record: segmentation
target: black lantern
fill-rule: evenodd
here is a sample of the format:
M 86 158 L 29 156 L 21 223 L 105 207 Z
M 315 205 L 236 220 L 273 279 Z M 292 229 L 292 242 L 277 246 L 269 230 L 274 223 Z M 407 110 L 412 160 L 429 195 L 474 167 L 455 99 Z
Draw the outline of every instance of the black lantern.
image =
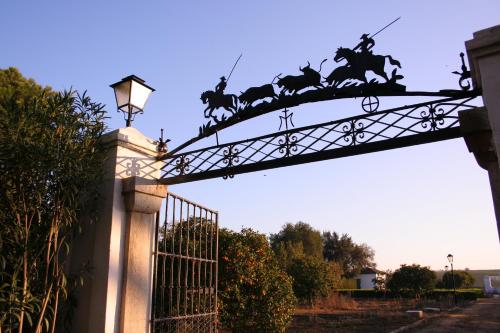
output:
M 457 305 L 457 298 L 455 284 L 454 273 L 453 260 L 453 256 L 452 254 L 448 254 L 447 258 L 451 266 L 451 270 L 452 284 L 453 288 L 454 300 L 455 305 Z
M 118 111 L 123 112 L 127 127 L 130 127 L 135 115 L 143 112 L 145 105 L 150 95 L 155 89 L 145 84 L 145 81 L 134 75 L 131 75 L 124 78 L 120 81 L 109 86 L 114 89 Z

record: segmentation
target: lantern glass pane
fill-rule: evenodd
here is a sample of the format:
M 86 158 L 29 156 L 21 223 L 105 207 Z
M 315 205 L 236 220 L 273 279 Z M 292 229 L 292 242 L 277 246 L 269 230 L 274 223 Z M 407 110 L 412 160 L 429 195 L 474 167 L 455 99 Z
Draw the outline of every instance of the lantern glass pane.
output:
M 126 82 L 122 82 L 114 87 L 115 94 L 118 108 L 120 108 L 129 104 L 130 102 L 130 89 L 131 81 L 124 81 Z
M 152 91 L 151 89 L 135 81 L 132 81 L 132 86 L 130 102 L 133 106 L 141 110 L 143 110 L 146 103 Z

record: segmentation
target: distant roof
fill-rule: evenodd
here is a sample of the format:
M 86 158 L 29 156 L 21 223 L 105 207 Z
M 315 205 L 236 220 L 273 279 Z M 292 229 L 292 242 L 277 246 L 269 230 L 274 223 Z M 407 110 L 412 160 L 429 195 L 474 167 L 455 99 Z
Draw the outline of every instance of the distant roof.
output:
M 385 274 L 385 272 L 376 269 L 374 268 L 366 267 L 361 270 L 360 274 Z

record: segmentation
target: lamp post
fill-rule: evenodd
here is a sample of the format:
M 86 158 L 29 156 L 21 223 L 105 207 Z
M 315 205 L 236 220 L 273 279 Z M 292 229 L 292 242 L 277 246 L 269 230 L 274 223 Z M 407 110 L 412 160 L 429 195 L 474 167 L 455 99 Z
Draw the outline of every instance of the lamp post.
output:
M 455 286 L 454 272 L 453 263 L 453 256 L 452 254 L 448 254 L 447 258 L 450 264 L 451 268 L 452 284 L 453 288 L 454 300 L 455 305 L 457 305 L 456 289 Z
M 114 90 L 118 111 L 124 112 L 124 117 L 126 121 L 126 126 L 130 127 L 135 115 L 143 112 L 146 103 L 150 95 L 155 89 L 146 85 L 144 80 L 134 75 L 131 75 L 124 78 L 120 81 L 110 85 Z

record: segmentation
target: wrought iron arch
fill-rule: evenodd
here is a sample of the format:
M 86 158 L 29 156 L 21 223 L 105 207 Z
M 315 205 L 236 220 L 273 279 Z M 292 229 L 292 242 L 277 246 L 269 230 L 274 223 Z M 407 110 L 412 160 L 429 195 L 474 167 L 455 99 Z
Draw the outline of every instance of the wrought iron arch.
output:
M 313 69 L 309 61 L 305 67 L 299 66 L 300 75 L 276 76 L 270 84 L 249 88 L 238 96 L 224 93 L 229 79 L 222 76 L 214 91 L 205 91 L 201 97 L 203 104 L 208 104 L 204 112 L 209 121 L 200 127 L 198 135 L 159 157 L 165 162 L 161 182 L 167 184 L 175 184 L 217 177 L 233 178 L 236 174 L 348 156 L 456 138 L 461 137 L 457 112 L 477 106 L 473 99 L 481 95 L 479 90 L 471 90 L 470 73 L 465 64 L 464 53 L 460 54 L 462 65 L 460 70 L 452 73 L 459 75 L 460 89 L 445 89 L 434 92 L 424 91 L 407 91 L 406 87 L 398 82 L 405 77 L 397 72 L 401 67 L 400 62 L 390 55 L 379 55 L 371 52 L 376 42 L 366 34 L 361 37 L 361 42 L 353 49 L 338 47 L 333 60 L 341 64 L 322 80 L 321 68 L 326 59 L 321 62 L 318 70 Z M 288 129 L 289 114 L 280 119 L 285 120 L 286 130 L 263 136 L 222 144 L 217 145 L 185 152 L 187 147 L 222 130 L 237 124 L 274 111 L 285 110 L 307 103 L 313 103 L 351 98 L 362 98 L 362 106 L 365 114 L 304 127 Z M 386 96 L 416 96 L 437 98 L 425 102 L 379 111 L 379 98 Z M 368 81 L 365 74 L 370 71 L 379 78 Z M 390 74 L 385 72 L 385 67 L 393 67 Z M 166 148 L 162 137 L 160 141 L 161 149 Z M 278 94 L 275 90 L 274 83 L 280 90 Z M 221 110 L 222 115 L 216 115 L 217 110 Z

